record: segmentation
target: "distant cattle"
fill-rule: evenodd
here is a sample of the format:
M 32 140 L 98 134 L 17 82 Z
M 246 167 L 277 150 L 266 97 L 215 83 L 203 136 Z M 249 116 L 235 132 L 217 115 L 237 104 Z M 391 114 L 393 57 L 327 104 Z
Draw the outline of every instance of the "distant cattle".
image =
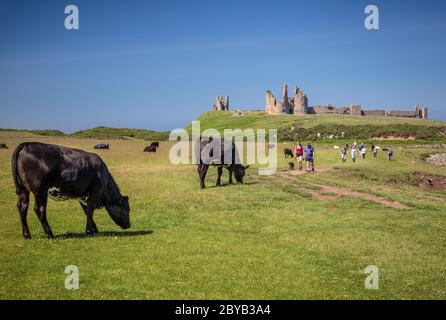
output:
M 294 157 L 293 153 L 291 149 L 285 148 L 284 151 L 285 158 L 289 157 L 293 158 Z
M 54 145 L 33 142 L 20 144 L 15 150 L 12 159 L 12 173 L 18 199 L 17 206 L 20 216 L 22 227 L 22 232 L 25 239 L 32 238 L 27 224 L 27 216 L 30 192 L 34 193 L 35 201 L 34 210 L 41 223 L 47 237 L 54 238 L 52 231 L 48 223 L 46 215 L 47 200 L 48 196 L 56 200 L 78 199 L 87 218 L 86 233 L 92 235 L 98 232 L 93 216 L 94 210 L 105 207 L 113 221 L 124 230 L 130 227 L 130 221 L 129 214 L 130 210 L 128 197 L 122 196 L 118 187 L 104 162 L 98 155 L 80 150 Z
M 213 140 L 197 142 L 195 146 L 196 148 L 200 147 L 199 152 L 200 163 L 197 169 L 200 180 L 200 186 L 203 190 L 205 187 L 205 180 L 206 174 L 210 165 L 218 167 L 218 175 L 216 184 L 217 186 L 221 185 L 221 178 L 224 166 L 229 172 L 229 184 L 233 183 L 232 177 L 233 173 L 237 183 L 243 184 L 243 179 L 249 166 L 244 166 L 240 164 L 238 151 L 234 142 L 217 139 L 211 139 Z M 220 150 L 220 155 L 214 154 L 214 150 Z M 198 150 L 194 149 L 197 156 L 198 156 Z
M 110 148 L 109 144 L 98 144 L 94 146 L 94 149 L 108 149 Z
M 8 149 L 8 148 L 6 144 L 0 144 L 0 149 Z
M 156 152 L 158 147 L 159 147 L 159 142 L 152 142 L 149 147 L 148 145 L 144 150 L 144 152 Z

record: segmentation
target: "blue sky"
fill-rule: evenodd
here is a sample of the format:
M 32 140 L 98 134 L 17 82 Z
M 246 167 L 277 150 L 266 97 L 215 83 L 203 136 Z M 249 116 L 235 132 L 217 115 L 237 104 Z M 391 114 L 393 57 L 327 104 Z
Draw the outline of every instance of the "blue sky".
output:
M 412 1 L 389 0 L 385 1 L 276 1 L 214 1 L 150 1 L 48 0 L 42 1 L 0 0 L 0 127 L 37 129 L 52 128 L 69 132 L 101 125 L 166 130 L 184 126 L 212 107 L 216 95 L 229 95 L 231 108 L 263 108 L 265 103 L 264 92 L 269 88 L 279 97 L 281 84 L 286 81 L 292 89 L 297 84 L 307 93 L 310 105 L 330 103 L 337 105 L 359 103 L 365 108 L 411 108 L 417 104 L 429 107 L 430 117 L 446 120 L 446 1 Z M 373 3 L 380 8 L 380 31 L 369 31 L 364 28 L 364 7 Z M 64 7 L 70 4 L 78 5 L 80 12 L 80 30 L 69 31 L 64 28 Z

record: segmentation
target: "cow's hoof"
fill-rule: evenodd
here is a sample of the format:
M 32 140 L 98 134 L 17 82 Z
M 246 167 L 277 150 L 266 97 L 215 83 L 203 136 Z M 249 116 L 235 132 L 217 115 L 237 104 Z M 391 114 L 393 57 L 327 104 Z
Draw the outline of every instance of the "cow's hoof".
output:
M 48 239 L 55 239 L 55 236 L 51 233 L 50 233 L 46 235 Z
M 200 189 L 205 189 L 205 186 L 200 186 Z
M 24 233 L 23 235 L 24 239 L 29 240 L 27 239 L 31 239 L 31 235 L 28 233 Z
M 86 233 L 88 237 L 92 237 L 98 234 L 98 231 L 96 230 L 87 230 Z

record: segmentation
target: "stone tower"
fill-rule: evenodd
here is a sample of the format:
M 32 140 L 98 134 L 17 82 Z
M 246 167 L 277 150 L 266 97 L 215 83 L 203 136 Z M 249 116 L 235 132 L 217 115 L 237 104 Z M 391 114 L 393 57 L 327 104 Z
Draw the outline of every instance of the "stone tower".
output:
M 276 99 L 275 97 L 270 90 L 267 90 L 265 95 L 266 97 L 266 104 L 265 111 L 268 113 L 274 113 L 276 112 L 275 107 L 276 109 Z
M 282 87 L 282 100 L 281 100 L 279 105 L 278 108 L 279 113 L 293 114 L 293 107 L 290 102 L 289 100 L 288 93 L 288 88 L 287 84 L 284 83 Z
M 229 110 L 229 96 L 217 96 L 215 105 L 213 105 L 213 110 L 216 111 L 222 111 Z
M 294 106 L 294 114 L 299 115 L 307 114 L 308 112 L 308 99 L 306 95 L 297 87 L 295 87 Z

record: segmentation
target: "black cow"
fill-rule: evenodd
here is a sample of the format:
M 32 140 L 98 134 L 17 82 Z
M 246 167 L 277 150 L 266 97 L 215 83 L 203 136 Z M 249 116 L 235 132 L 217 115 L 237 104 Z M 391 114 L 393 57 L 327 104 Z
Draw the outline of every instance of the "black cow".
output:
M 33 142 L 21 144 L 15 149 L 12 160 L 12 173 L 18 199 L 17 206 L 20 216 L 24 239 L 32 238 L 27 223 L 27 214 L 29 203 L 29 195 L 31 191 L 34 195 L 35 201 L 34 209 L 48 238 L 54 238 L 46 216 L 47 196 L 57 200 L 78 199 L 84 212 L 87 216 L 86 233 L 92 235 L 98 232 L 93 216 L 94 210 L 105 207 L 113 221 L 123 229 L 130 228 L 130 221 L 129 214 L 130 210 L 128 197 L 122 196 L 118 187 L 104 162 L 98 155 L 80 150 L 54 145 Z
M 0 144 L 0 149 L 8 149 L 8 148 L 6 144 Z
M 293 153 L 291 149 L 285 148 L 284 151 L 285 158 L 289 157 L 293 158 L 294 157 Z
M 197 168 L 200 180 L 200 186 L 203 190 L 205 187 L 205 177 L 210 165 L 216 166 L 218 170 L 218 176 L 216 184 L 217 186 L 221 185 L 221 178 L 224 166 L 229 172 L 229 183 L 233 184 L 232 176 L 234 173 L 235 178 L 238 183 L 243 184 L 243 178 L 249 166 L 246 167 L 239 163 L 239 158 L 238 151 L 235 145 L 235 143 L 217 139 L 211 139 L 213 140 L 197 142 L 195 147 L 201 146 L 199 156 L 197 151 L 199 150 L 195 149 L 196 155 L 200 157 L 200 163 Z M 217 151 L 220 147 L 220 158 L 217 154 L 215 157 L 213 153 L 214 147 Z M 230 154 L 229 159 L 225 159 L 225 154 Z
M 107 149 L 107 151 L 110 147 L 109 144 L 98 144 L 94 146 L 94 149 Z
M 159 142 L 152 142 L 150 146 L 147 146 L 144 150 L 144 152 L 156 152 L 158 147 L 159 147 Z

